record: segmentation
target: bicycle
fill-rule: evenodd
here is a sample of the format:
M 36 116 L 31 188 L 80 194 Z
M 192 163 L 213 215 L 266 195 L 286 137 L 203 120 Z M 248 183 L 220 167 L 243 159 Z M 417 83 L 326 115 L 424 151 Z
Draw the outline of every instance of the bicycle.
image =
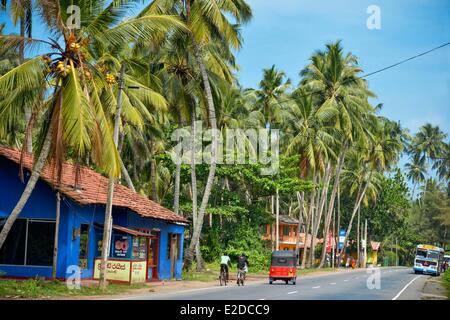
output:
M 239 269 L 237 275 L 237 285 L 240 286 L 240 285 L 244 286 L 245 276 L 245 272 L 241 269 Z
M 227 282 L 228 282 L 227 278 L 227 274 L 226 273 L 225 268 L 221 268 L 220 274 L 219 277 L 220 286 L 224 286 L 223 285 L 227 286 Z

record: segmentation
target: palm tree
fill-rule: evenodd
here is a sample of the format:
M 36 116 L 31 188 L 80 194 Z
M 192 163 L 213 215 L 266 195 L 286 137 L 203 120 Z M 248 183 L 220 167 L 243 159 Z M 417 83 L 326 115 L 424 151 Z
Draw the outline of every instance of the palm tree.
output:
M 324 176 L 324 187 L 319 195 L 318 216 L 317 221 L 320 222 L 326 202 L 330 181 L 334 175 L 333 188 L 325 217 L 324 230 L 324 237 L 326 237 L 330 224 L 341 173 L 344 166 L 346 152 L 351 144 L 357 140 L 363 141 L 365 136 L 364 119 L 374 110 L 369 104 L 367 98 L 375 95 L 367 87 L 367 83 L 358 76 L 362 71 L 358 66 L 357 58 L 350 53 L 344 54 L 340 41 L 327 44 L 325 50 L 316 52 L 311 58 L 311 62 L 299 73 L 302 78 L 301 83 L 307 87 L 314 95 L 315 102 L 323 112 L 336 115 L 328 121 L 337 129 L 337 135 L 339 143 L 335 145 L 336 159 L 328 174 Z M 322 263 L 325 258 L 325 252 L 322 253 Z M 319 223 L 314 233 L 317 234 Z
M 15 26 L 19 20 L 20 30 L 20 37 L 24 38 L 25 36 L 31 39 L 32 35 L 32 0 L 10 0 L 10 10 L 12 19 Z M 31 154 L 32 151 L 32 134 L 31 130 L 27 130 L 25 137 L 26 151 Z M 23 43 L 19 45 L 18 52 L 19 64 L 22 64 L 25 60 L 25 46 Z M 31 118 L 31 112 L 30 108 L 25 108 L 25 122 L 28 127 L 29 123 Z M 0 9 L 5 10 L 8 3 L 8 0 L 1 0 L 0 5 Z
M 239 25 L 250 20 L 251 16 L 251 10 L 244 0 L 227 0 L 223 1 L 213 0 L 186 0 L 181 4 L 176 0 L 155 0 L 143 11 L 156 13 L 173 14 L 181 17 L 189 29 L 189 35 L 191 42 L 190 50 L 192 50 L 200 72 L 206 103 L 208 120 L 213 133 L 211 147 L 211 153 L 210 168 L 203 196 L 191 241 L 185 255 L 185 268 L 190 269 L 193 260 L 195 249 L 201 233 L 204 215 L 207 207 L 215 175 L 217 151 L 217 131 L 216 112 L 210 82 L 205 61 L 205 47 L 212 43 L 219 44 L 222 52 L 231 52 L 230 48 L 239 49 L 241 45 Z M 229 20 L 233 19 L 234 23 Z
M 436 158 L 434 163 L 433 165 L 433 169 L 435 169 L 440 179 L 447 183 L 450 191 L 450 143 L 446 143 L 442 149 L 440 154 L 438 158 Z
M 2 105 L 2 123 L 7 123 L 18 110 L 23 110 L 23 97 L 29 97 L 30 101 L 39 101 L 47 90 L 47 83 L 51 84 L 53 92 L 44 104 L 34 105 L 30 102 L 27 106 L 33 106 L 33 111 L 37 114 L 45 110 L 43 115 L 42 142 L 31 176 L 20 199 L 8 218 L 0 235 L 0 249 L 3 244 L 12 226 L 32 192 L 42 169 L 49 155 L 54 159 L 55 173 L 60 177 L 66 149 L 70 149 L 75 161 L 81 161 L 89 151 L 98 166 L 111 176 L 120 176 L 120 162 L 110 126 L 107 119 L 99 92 L 104 88 L 114 84 L 114 77 L 110 75 L 105 76 L 96 66 L 89 54 L 89 38 L 102 42 L 108 41 L 116 45 L 133 40 L 136 35 L 150 36 L 154 30 L 167 30 L 175 24 L 181 25 L 172 17 L 151 15 L 118 23 L 128 7 L 111 3 L 108 7 L 104 1 L 99 1 L 81 8 L 84 19 L 80 30 L 74 31 L 65 26 L 65 7 L 61 7 L 59 2 L 40 2 L 38 9 L 45 20 L 46 25 L 54 37 L 48 41 L 14 36 L 1 36 L 0 40 L 12 47 L 40 44 L 51 50 L 46 54 L 33 57 L 0 77 L 0 92 L 7 93 L 8 104 Z M 63 47 L 58 42 L 59 38 L 63 39 Z
M 411 162 L 407 163 L 405 167 L 407 171 L 407 178 L 412 181 L 414 185 L 413 188 L 412 192 L 412 196 L 414 196 L 417 185 L 425 180 L 427 173 L 427 164 L 425 160 L 425 158 L 422 158 L 418 156 L 413 156 Z
M 334 128 L 326 125 L 333 115 L 333 111 L 322 108 L 317 109 L 314 104 L 312 95 L 304 88 L 300 87 L 291 94 L 292 102 L 284 114 L 284 121 L 289 143 L 286 150 L 287 154 L 298 154 L 300 161 L 300 177 L 305 178 L 312 174 L 315 180 L 318 174 L 327 172 L 326 165 L 330 160 L 330 155 L 335 156 L 332 147 L 336 142 Z M 306 247 L 305 245 L 302 263 L 302 267 L 305 268 L 306 256 Z M 313 257 L 314 251 L 314 243 L 312 242 L 310 257 Z M 310 217 L 307 221 L 306 233 L 310 225 Z M 311 235 L 314 235 L 314 224 L 312 224 Z M 310 216 L 313 212 L 311 203 L 310 210 Z M 315 196 L 311 195 L 312 203 Z M 300 199 L 304 199 L 303 192 Z M 303 200 L 300 206 L 303 207 Z M 319 224 L 317 220 L 316 224 Z
M 362 164 L 357 167 L 361 170 L 360 179 L 348 179 L 351 183 L 351 192 L 357 190 L 355 201 L 350 220 L 343 243 L 345 244 L 351 232 L 353 220 L 361 205 L 367 193 L 372 193 L 372 198 L 376 197 L 377 187 L 377 180 L 379 180 L 379 175 L 385 171 L 391 169 L 392 165 L 397 163 L 404 146 L 402 139 L 401 130 L 396 130 L 398 125 L 382 117 L 372 116 L 371 121 L 367 123 L 369 130 L 369 148 L 357 148 L 353 153 L 359 158 L 356 162 Z M 345 247 L 343 247 L 340 254 L 342 256 Z M 355 174 L 356 169 L 352 174 Z
M 274 124 L 280 120 L 279 116 L 283 104 L 282 100 L 287 98 L 286 94 L 291 85 L 290 79 L 285 80 L 286 76 L 284 72 L 276 70 L 273 64 L 272 67 L 267 69 L 263 69 L 263 78 L 259 83 L 259 89 L 255 90 L 255 93 L 258 99 L 257 106 L 260 110 L 265 120 L 265 124 L 266 128 L 271 128 Z
M 419 132 L 417 132 L 413 139 L 411 147 L 409 151 L 415 156 L 422 158 L 425 158 L 432 161 L 436 160 L 445 148 L 445 143 L 444 141 L 447 136 L 438 126 L 434 126 L 429 123 L 427 123 L 419 129 Z

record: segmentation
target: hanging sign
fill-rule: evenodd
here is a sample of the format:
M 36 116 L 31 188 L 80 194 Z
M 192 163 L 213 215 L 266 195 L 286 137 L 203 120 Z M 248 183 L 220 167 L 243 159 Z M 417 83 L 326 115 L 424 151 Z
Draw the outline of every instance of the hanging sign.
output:
M 346 233 L 345 229 L 341 229 L 339 233 L 339 245 L 338 247 L 340 251 L 343 247 L 343 245 L 345 238 Z

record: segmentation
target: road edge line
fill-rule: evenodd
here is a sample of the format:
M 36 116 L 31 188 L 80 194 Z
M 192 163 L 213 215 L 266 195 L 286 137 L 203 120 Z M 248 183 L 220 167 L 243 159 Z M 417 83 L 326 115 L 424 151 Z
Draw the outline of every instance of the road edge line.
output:
M 419 275 L 414 278 L 407 284 L 405 286 L 393 299 L 392 297 L 392 300 L 396 300 L 408 287 L 411 284 L 417 279 L 422 276 Z

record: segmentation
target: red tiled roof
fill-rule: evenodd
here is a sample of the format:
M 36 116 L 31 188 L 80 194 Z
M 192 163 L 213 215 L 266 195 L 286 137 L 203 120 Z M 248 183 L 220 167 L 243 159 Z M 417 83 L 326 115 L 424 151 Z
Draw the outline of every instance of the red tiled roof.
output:
M 81 204 L 106 204 L 107 194 L 108 179 L 100 174 L 86 167 L 79 167 L 80 172 L 77 191 L 74 187 L 75 183 L 75 166 L 67 162 L 63 164 L 61 183 L 58 187 L 54 177 L 52 165 L 45 165 L 41 173 L 41 178 L 62 193 Z M 114 190 L 113 205 L 119 207 L 123 207 L 131 209 L 143 217 L 147 217 L 175 222 L 187 223 L 186 219 L 170 210 L 120 184 L 116 184 Z M 10 160 L 16 163 L 20 163 L 21 151 L 0 145 L 0 154 Z M 23 161 L 24 168 L 31 170 L 33 163 L 33 156 L 25 153 Z

